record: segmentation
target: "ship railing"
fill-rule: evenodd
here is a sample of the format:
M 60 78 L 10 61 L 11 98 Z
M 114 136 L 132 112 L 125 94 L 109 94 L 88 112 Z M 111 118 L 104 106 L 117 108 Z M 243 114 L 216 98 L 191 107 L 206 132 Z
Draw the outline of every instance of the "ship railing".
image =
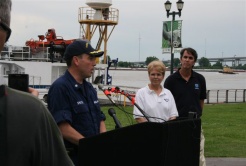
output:
M 245 103 L 246 101 L 246 89 L 223 89 L 217 90 L 219 89 L 215 89 L 213 90 L 207 90 L 207 98 L 204 103 L 207 104 L 211 104 L 230 103 Z M 132 105 L 131 103 L 124 95 L 120 94 L 117 93 L 117 94 L 112 93 L 111 96 L 113 99 L 119 103 L 123 103 L 125 105 Z M 118 86 L 126 91 L 133 97 L 135 96 L 135 94 L 139 88 L 135 87 L 130 87 Z M 99 100 L 100 99 L 102 99 L 104 104 L 110 104 L 110 102 L 105 95 L 101 92 L 102 93 L 98 93 Z M 106 89 L 111 87 L 115 87 L 117 86 L 106 85 L 105 86 Z M 99 89 L 96 90 L 100 92 Z
M 118 24 L 119 16 L 119 10 L 111 7 L 107 8 L 107 12 L 105 14 L 105 8 L 95 6 L 94 8 L 88 7 L 81 7 L 79 8 L 78 21 L 81 23 L 99 24 L 108 25 L 114 25 Z M 98 9 L 93 9 L 96 8 Z
M 23 61 L 27 60 L 32 61 L 32 60 L 41 61 L 50 61 L 49 47 L 39 48 L 30 50 L 32 49 L 28 46 L 21 47 L 15 46 L 10 46 L 5 50 L 1 51 L 0 59 L 7 60 L 16 60 Z

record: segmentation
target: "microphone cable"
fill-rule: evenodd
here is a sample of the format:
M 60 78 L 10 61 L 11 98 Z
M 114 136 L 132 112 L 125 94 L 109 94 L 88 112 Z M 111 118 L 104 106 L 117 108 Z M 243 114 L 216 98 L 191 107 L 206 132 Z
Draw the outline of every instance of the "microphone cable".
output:
M 139 115 L 132 113 L 128 112 L 122 107 L 116 107 L 119 109 L 124 112 L 124 113 L 130 115 L 128 116 L 132 115 L 133 117 L 133 115 L 145 118 L 147 118 L 143 115 Z M 156 122 L 158 123 L 163 123 L 167 121 L 162 118 L 157 117 L 153 117 L 148 115 L 149 120 L 150 118 L 153 119 L 161 120 Z
M 132 124 L 133 124 L 132 120 L 133 120 L 130 116 L 130 115 L 134 116 L 133 115 L 145 118 L 148 122 L 150 122 L 149 118 L 156 119 L 157 124 L 158 123 L 163 123 L 167 121 L 162 118 L 156 117 L 152 117 L 145 112 L 139 107 L 137 103 L 132 103 L 133 105 L 133 107 L 135 106 L 138 108 L 143 115 L 142 116 L 127 112 L 124 108 L 121 102 L 121 100 L 120 102 L 118 97 L 116 101 L 116 103 L 111 97 L 111 93 L 110 96 L 110 97 L 105 94 L 105 91 L 109 92 L 109 93 L 111 92 L 123 94 L 125 96 L 130 100 L 128 101 L 132 101 L 132 97 L 127 94 L 126 94 L 124 90 L 120 91 L 120 89 L 119 87 L 115 87 L 106 89 L 103 89 L 103 85 L 99 84 L 98 87 L 99 89 L 103 91 L 106 96 L 108 97 L 112 104 L 120 110 L 124 112 L 127 118 L 129 123 Z M 133 111 L 134 107 L 133 109 L 132 107 L 132 111 Z M 130 121 L 131 119 L 131 123 Z

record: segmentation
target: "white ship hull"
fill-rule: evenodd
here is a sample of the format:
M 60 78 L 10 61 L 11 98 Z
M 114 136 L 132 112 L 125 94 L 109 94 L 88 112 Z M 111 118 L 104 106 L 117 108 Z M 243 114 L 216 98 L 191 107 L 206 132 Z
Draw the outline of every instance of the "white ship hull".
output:
M 49 55 L 47 54 L 40 55 L 40 54 L 35 55 L 31 55 L 30 52 L 26 51 L 26 47 L 18 47 L 17 51 L 12 48 L 7 51 L 2 51 L 0 58 L 0 83 L 8 85 L 8 74 L 16 73 L 25 74 L 29 74 L 29 86 L 34 88 L 38 90 L 40 99 L 45 99 L 45 97 L 48 92 L 50 85 L 58 78 L 63 75 L 67 68 L 66 63 L 62 62 L 56 62 L 52 63 L 49 59 Z M 112 87 L 112 85 L 106 85 L 105 81 L 107 74 L 107 70 L 108 64 L 97 64 L 94 73 L 90 79 L 89 77 L 87 81 L 91 82 L 97 91 L 99 99 L 108 99 L 104 94 L 98 87 L 98 83 L 104 85 L 104 89 L 107 89 L 108 87 Z M 128 99 L 121 94 L 116 94 L 112 92 L 112 98 L 117 101 L 125 101 Z M 94 81 L 97 80 L 97 76 L 103 77 L 102 82 L 95 83 Z M 124 89 L 129 91 L 129 88 Z

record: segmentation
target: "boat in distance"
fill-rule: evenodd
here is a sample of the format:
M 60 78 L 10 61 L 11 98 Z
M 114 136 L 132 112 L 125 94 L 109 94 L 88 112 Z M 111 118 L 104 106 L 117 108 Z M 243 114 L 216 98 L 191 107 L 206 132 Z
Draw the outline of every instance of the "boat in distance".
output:
M 220 73 L 229 74 L 236 74 L 238 73 L 234 72 L 234 70 L 230 68 L 230 67 L 226 65 L 226 66 L 223 67 L 223 70 L 219 70 L 218 72 Z

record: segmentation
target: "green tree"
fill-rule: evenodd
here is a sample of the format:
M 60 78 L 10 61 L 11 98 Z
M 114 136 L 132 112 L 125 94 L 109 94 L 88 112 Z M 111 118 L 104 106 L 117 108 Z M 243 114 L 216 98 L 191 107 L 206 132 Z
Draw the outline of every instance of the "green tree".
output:
M 151 57 L 147 57 L 145 62 L 147 66 L 150 62 L 151 62 L 155 60 L 159 60 L 157 57 L 153 56 Z
M 173 64 L 174 68 L 176 68 L 180 67 L 180 59 L 178 58 L 174 58 Z
M 217 69 L 222 69 L 223 67 L 221 61 L 218 60 L 212 67 L 212 68 Z
M 242 65 L 243 64 L 238 64 L 238 66 L 233 67 L 236 69 L 241 69 L 246 70 L 246 64 Z
M 200 62 L 198 62 L 200 67 L 205 68 L 207 68 L 211 66 L 211 65 L 208 59 L 204 57 L 203 57 L 198 61 Z
M 119 67 L 132 67 L 133 66 L 132 63 L 128 62 L 119 61 L 118 64 Z

